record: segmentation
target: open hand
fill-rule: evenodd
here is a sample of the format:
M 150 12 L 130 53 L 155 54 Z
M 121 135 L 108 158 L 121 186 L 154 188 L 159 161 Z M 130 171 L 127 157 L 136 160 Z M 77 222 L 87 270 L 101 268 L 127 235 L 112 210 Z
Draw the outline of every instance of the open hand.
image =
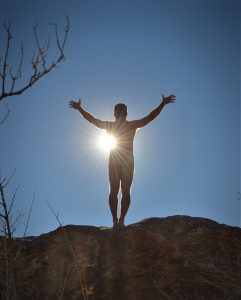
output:
M 162 102 L 164 105 L 172 103 L 175 103 L 176 99 L 176 96 L 175 95 L 171 95 L 166 97 L 163 95 L 162 96 Z
M 79 109 L 81 104 L 79 100 L 79 102 L 71 101 L 70 100 L 69 105 L 70 108 Z

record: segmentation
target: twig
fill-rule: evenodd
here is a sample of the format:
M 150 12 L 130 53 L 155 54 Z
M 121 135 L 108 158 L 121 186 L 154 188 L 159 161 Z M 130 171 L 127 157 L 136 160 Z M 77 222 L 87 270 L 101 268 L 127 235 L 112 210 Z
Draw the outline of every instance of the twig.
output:
M 19 184 L 16 188 L 12 197 L 10 205 L 8 211 L 9 216 L 11 213 L 11 209 L 12 211 L 13 206 L 16 196 L 17 192 L 19 189 L 21 185 Z
M 23 44 L 23 42 L 20 48 L 21 52 L 21 56 L 20 61 L 17 72 L 16 71 L 16 75 L 13 75 L 12 71 L 12 67 L 10 70 L 10 76 L 12 80 L 11 88 L 10 91 L 10 95 L 13 92 L 15 84 L 16 81 L 22 77 L 22 66 L 24 53 Z
M 0 175 L 0 184 L 4 187 L 2 188 L 6 188 L 8 184 L 9 184 L 16 172 L 16 169 L 14 169 L 11 174 L 9 178 L 10 179 L 3 178 L 5 179 L 1 180 L 1 172 Z
M 69 261 L 68 266 L 66 273 L 65 272 L 63 283 L 61 287 L 60 288 L 60 292 L 58 298 L 60 300 L 62 300 L 63 299 L 64 291 L 66 287 L 69 275 L 71 268 L 71 264 Z
M 6 104 L 7 112 L 3 118 L 0 122 L 0 126 L 5 122 L 7 118 L 10 113 L 10 109 Z
M 81 265 L 79 264 L 73 247 L 71 244 L 70 240 L 66 231 L 62 225 L 63 225 L 63 222 L 60 221 L 59 216 L 59 212 L 56 213 L 46 198 L 45 201 L 55 217 L 63 233 L 68 246 L 70 250 L 76 266 L 77 268 L 78 276 L 80 284 L 81 292 L 83 296 L 84 300 L 88 300 L 90 295 L 92 294 L 92 292 L 91 287 L 89 290 L 86 286 L 86 278 L 85 276 L 86 268 L 90 266 L 90 265 L 87 264 L 86 259 L 84 259 L 81 261 Z
M 35 202 L 36 189 L 35 187 L 33 197 L 31 203 L 31 204 L 28 215 L 26 224 L 25 225 L 24 236 L 23 234 L 24 238 L 26 235 L 27 229 L 29 225 L 30 215 L 31 217 L 34 202 Z
M 3 209 L 4 213 L 0 216 L 5 220 L 6 226 L 6 231 L 7 229 L 6 234 L 9 239 L 10 238 L 12 237 L 12 233 L 10 225 L 9 215 L 8 212 L 6 202 L 4 191 L 4 188 L 1 182 L 0 181 L 0 186 L 1 202 L 2 207 L 3 205 Z
M 7 34 L 7 39 L 5 52 L 3 65 L 1 74 L 0 75 L 2 78 L 2 94 L 4 97 L 5 93 L 5 88 L 6 72 L 8 65 L 7 63 L 9 51 L 10 45 L 10 40 L 12 39 L 11 28 L 11 23 L 9 22 L 7 26 L 5 19 L 4 22 L 3 26 Z
M 21 46 L 21 56 L 19 65 L 16 74 L 14 75 L 10 67 L 10 79 L 11 77 L 10 87 L 9 91 L 6 91 L 6 77 L 8 65 L 8 58 L 10 46 L 10 42 L 12 37 L 11 30 L 11 22 L 7 26 L 5 21 L 4 24 L 4 28 L 7 33 L 7 40 L 2 69 L 0 73 L 1 83 L 0 101 L 7 97 L 11 96 L 20 95 L 25 91 L 30 88 L 39 80 L 50 72 L 65 60 L 65 56 L 64 51 L 69 30 L 69 19 L 66 15 L 66 24 L 64 28 L 64 34 L 63 41 L 61 44 L 59 37 L 56 24 L 51 24 L 55 26 L 55 37 L 57 46 L 59 53 L 58 57 L 49 64 L 47 64 L 46 59 L 48 53 L 50 42 L 50 35 L 45 46 L 40 45 L 37 32 L 38 22 L 33 26 L 35 40 L 37 49 L 34 53 L 31 63 L 32 73 L 29 78 L 28 82 L 22 85 L 22 87 L 15 89 L 15 85 L 16 81 L 22 77 L 22 71 L 23 57 L 24 53 L 23 44 Z
M 29 221 L 31 216 L 34 202 L 35 202 L 36 189 L 35 187 L 33 197 L 31 203 L 27 219 L 27 222 L 26 222 L 24 231 L 23 238 L 25 237 L 27 232 L 27 229 L 29 225 Z M 18 255 L 19 255 L 23 245 L 23 239 L 22 239 L 20 243 L 17 251 L 15 257 L 15 262 L 17 259 Z

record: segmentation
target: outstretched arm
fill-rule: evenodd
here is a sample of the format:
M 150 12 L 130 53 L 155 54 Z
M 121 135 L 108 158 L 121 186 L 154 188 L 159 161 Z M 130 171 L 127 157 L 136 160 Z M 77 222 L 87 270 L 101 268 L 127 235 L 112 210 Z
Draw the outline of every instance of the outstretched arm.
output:
M 71 101 L 69 103 L 69 107 L 74 109 L 78 110 L 83 117 L 88 121 L 93 124 L 97 127 L 103 129 L 105 129 L 107 125 L 108 122 L 100 120 L 96 118 L 91 114 L 82 108 L 80 101 L 79 102 Z
M 155 119 L 160 113 L 164 107 L 166 105 L 171 103 L 175 103 L 176 97 L 175 95 L 171 95 L 167 97 L 164 97 L 164 95 L 162 95 L 162 102 L 151 112 L 148 115 L 141 119 L 133 121 L 134 124 L 136 128 L 140 128 L 143 127 Z

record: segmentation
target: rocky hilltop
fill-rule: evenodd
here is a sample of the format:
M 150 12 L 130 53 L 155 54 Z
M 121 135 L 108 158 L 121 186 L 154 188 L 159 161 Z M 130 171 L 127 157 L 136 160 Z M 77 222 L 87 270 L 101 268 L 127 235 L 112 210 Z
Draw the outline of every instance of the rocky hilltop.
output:
M 150 218 L 123 228 L 115 229 L 103 227 L 67 225 L 59 228 L 52 232 L 35 237 L 30 237 L 11 241 L 7 241 L 8 248 L 14 258 L 14 278 L 11 278 L 1 286 L 3 292 L 13 289 L 16 299 L 73 299 L 112 300 L 157 300 L 161 299 L 176 300 L 212 300 L 223 299 L 241 300 L 241 228 L 228 226 L 208 219 L 185 216 L 171 216 L 166 218 Z M 6 250 L 6 240 L 1 238 L 0 245 L 3 254 Z

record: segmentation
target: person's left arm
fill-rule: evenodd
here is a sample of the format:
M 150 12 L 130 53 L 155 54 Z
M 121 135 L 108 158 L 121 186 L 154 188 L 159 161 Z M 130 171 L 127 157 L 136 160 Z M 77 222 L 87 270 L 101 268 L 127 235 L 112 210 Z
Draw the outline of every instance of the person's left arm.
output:
M 146 116 L 141 119 L 132 121 L 131 122 L 135 128 L 140 128 L 145 126 L 156 118 L 160 113 L 164 107 L 166 105 L 171 103 L 175 103 L 176 97 L 175 95 L 171 95 L 166 97 L 163 94 L 162 97 L 162 102 L 152 111 Z

